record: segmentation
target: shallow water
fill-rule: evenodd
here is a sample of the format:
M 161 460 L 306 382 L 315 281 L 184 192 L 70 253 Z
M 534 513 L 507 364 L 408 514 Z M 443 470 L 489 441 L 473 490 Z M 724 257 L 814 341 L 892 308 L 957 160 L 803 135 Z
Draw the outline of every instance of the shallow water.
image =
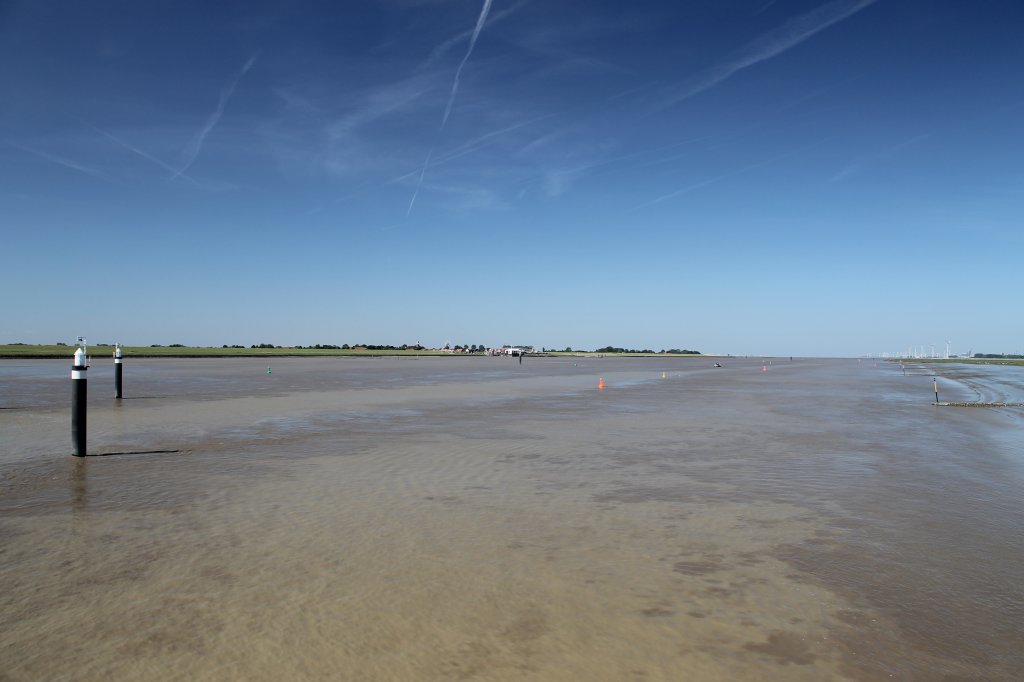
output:
M 1021 401 L 1024 371 L 1013 367 L 907 365 L 866 361 L 727 359 L 720 370 L 701 358 L 608 359 L 380 358 L 273 359 L 271 375 L 260 360 L 128 360 L 124 402 L 112 400 L 112 370 L 95 362 L 90 372 L 89 449 L 96 457 L 70 458 L 68 362 L 0 360 L 0 561 L 0 679 L 309 679 L 420 680 L 1019 679 L 1024 639 L 1024 410 L 933 407 L 932 372 L 939 371 L 942 400 Z

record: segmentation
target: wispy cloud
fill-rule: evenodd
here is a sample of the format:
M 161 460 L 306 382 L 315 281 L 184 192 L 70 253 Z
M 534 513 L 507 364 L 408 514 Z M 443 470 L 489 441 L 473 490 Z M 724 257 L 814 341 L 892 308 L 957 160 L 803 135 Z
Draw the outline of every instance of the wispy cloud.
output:
M 404 108 L 421 97 L 436 86 L 433 76 L 423 74 L 377 86 L 362 93 L 352 94 L 346 93 L 346 98 L 356 102 L 355 106 L 333 121 L 327 127 L 327 133 L 332 142 L 348 137 L 358 129 Z
M 425 159 L 419 175 L 418 180 L 408 206 L 406 216 L 410 215 L 418 195 L 418 193 L 423 183 L 430 160 L 434 150 L 433 147 L 428 152 L 427 156 Z
M 569 191 L 571 185 L 575 182 L 585 173 L 593 168 L 596 164 L 584 164 L 576 167 L 552 168 L 547 169 L 543 172 L 542 179 L 542 187 L 545 194 L 549 197 L 557 197 Z
M 553 117 L 556 114 L 547 114 L 511 125 L 501 129 L 484 134 L 459 146 L 435 161 L 434 165 L 440 165 L 451 161 L 493 144 L 499 139 L 507 134 Z
M 506 204 L 490 189 L 477 186 L 471 186 L 451 184 L 441 184 L 430 182 L 425 185 L 430 191 L 448 195 L 452 200 L 450 207 L 453 211 L 464 213 L 480 210 L 491 210 L 508 208 Z
M 795 155 L 814 145 L 807 145 L 796 149 L 792 149 L 770 158 L 747 165 L 735 170 L 694 183 L 634 207 L 638 209 L 649 207 L 675 198 L 693 191 L 745 173 L 755 169 L 771 165 L 777 162 Z
M 402 183 L 414 179 L 421 184 L 426 172 L 501 142 L 504 138 L 515 132 L 556 116 L 555 114 L 545 114 L 479 135 L 442 154 L 435 155 L 437 148 L 432 149 L 425 163 L 416 169 L 405 172 L 385 180 L 366 180 L 354 186 L 352 192 L 341 197 L 336 198 L 327 203 L 310 209 L 307 213 L 318 213 L 330 205 L 343 203 L 365 195 L 369 189 Z M 427 187 L 432 189 L 437 186 L 428 184 Z
M 396 156 L 402 167 L 409 168 L 409 144 L 395 144 L 408 130 L 434 129 L 429 121 L 423 123 L 423 115 L 442 106 L 447 76 L 435 71 L 409 74 L 407 70 L 397 72 L 382 65 L 373 64 L 350 80 L 359 82 L 354 85 L 332 79 L 326 80 L 314 73 L 304 73 L 291 79 L 288 85 L 271 91 L 279 100 L 276 112 L 258 122 L 256 129 L 264 144 L 264 148 L 282 174 L 305 182 L 323 173 L 333 182 L 340 180 L 356 188 L 380 183 L 381 178 L 395 174 Z M 410 161 L 418 171 L 423 158 Z
M 128 143 L 116 136 L 95 126 L 91 126 L 96 132 L 118 145 L 155 164 L 161 168 L 177 175 L 179 171 L 169 164 L 138 148 Z
M 173 180 L 180 176 L 187 171 L 198 157 L 205 139 L 217 124 L 222 116 L 228 102 L 242 77 L 250 70 L 257 60 L 258 55 L 254 54 L 246 62 L 240 71 L 221 92 L 217 105 L 202 127 L 186 146 L 183 154 L 184 158 L 183 164 L 175 172 L 170 179 Z
M 453 81 L 451 90 L 442 120 L 441 127 L 443 129 L 449 117 L 457 93 L 462 71 L 469 59 L 485 22 L 493 0 L 485 0 L 471 37 L 467 51 L 462 60 L 457 68 Z
M 466 30 L 436 46 L 431 52 L 427 60 L 425 65 L 431 65 L 456 46 L 468 39 L 472 39 L 473 35 L 478 33 L 474 26 L 474 29 Z M 504 9 L 496 12 L 488 17 L 489 24 L 493 26 L 495 24 L 506 18 L 527 4 L 527 0 L 522 1 Z
M 831 178 L 829 182 L 839 182 L 861 174 L 874 164 L 891 160 L 902 150 L 919 143 L 929 138 L 930 134 L 920 134 L 899 143 L 884 151 L 864 157 L 853 162 L 841 169 Z
M 841 21 L 873 4 L 878 0 L 834 0 L 790 20 L 779 27 L 762 35 L 738 51 L 732 58 L 705 71 L 676 91 L 670 94 L 667 104 L 675 104 L 718 85 L 739 71 L 779 55 L 807 40 L 821 31 Z
M 556 130 L 547 132 L 535 138 L 524 145 L 520 149 L 517 153 L 518 156 L 529 155 L 534 153 L 550 145 L 567 134 L 567 130 Z
M 548 114 L 514 124 L 501 129 L 484 134 L 460 145 L 447 153 L 442 155 L 435 159 L 432 152 L 428 157 L 427 162 L 424 166 L 427 170 L 435 168 L 480 150 L 494 144 L 502 137 L 510 133 L 554 116 L 554 114 Z M 420 171 L 414 170 L 403 173 L 378 184 L 382 186 L 394 184 L 416 177 L 421 177 L 424 173 L 422 167 Z M 363 188 L 373 183 L 363 183 Z
M 162 169 L 171 173 L 171 177 L 181 177 L 189 181 L 198 186 L 200 183 L 187 174 L 182 172 L 162 160 L 110 133 L 91 124 L 85 123 L 98 133 L 112 142 L 151 162 Z
M 451 90 L 442 119 L 438 133 L 444 129 L 450 115 L 457 92 L 462 71 L 470 57 L 486 20 L 493 0 L 485 0 L 471 36 L 467 52 L 457 68 L 453 81 Z M 431 147 L 425 160 L 416 186 L 407 209 L 406 216 L 410 215 L 423 182 L 437 139 Z
M 16 143 L 8 143 L 9 145 L 22 150 L 50 162 L 61 166 L 90 176 L 110 182 L 114 182 L 110 177 L 98 170 L 62 156 L 56 155 L 31 147 Z

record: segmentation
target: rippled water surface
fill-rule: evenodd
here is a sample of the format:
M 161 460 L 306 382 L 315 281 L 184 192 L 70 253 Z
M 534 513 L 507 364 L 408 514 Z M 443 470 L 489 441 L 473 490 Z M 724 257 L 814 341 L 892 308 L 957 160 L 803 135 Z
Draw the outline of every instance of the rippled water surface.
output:
M 129 360 L 125 364 L 125 401 L 113 401 L 112 368 L 100 360 L 89 371 L 89 458 L 70 458 L 69 361 L 0 361 L 0 679 L 703 680 L 1017 680 L 1024 663 L 1024 409 L 933 407 L 932 378 L 937 376 L 943 401 L 1024 402 L 1024 369 L 1018 367 L 911 365 L 851 360 L 725 360 L 719 370 L 702 358 L 603 359 L 527 358 L 523 363 L 495 358 L 285 359 L 263 360 Z

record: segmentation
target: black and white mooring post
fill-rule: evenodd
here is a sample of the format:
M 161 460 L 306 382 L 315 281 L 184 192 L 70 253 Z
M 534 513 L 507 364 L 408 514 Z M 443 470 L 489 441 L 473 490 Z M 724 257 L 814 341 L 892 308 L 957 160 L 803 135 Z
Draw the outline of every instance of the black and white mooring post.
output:
M 72 429 L 73 455 L 79 457 L 86 457 L 86 428 L 87 406 L 87 378 L 86 374 L 88 367 L 86 349 L 84 339 L 79 339 L 80 346 L 75 353 L 71 374 L 72 384 Z
M 935 396 L 935 404 L 937 405 L 939 404 L 938 387 L 937 382 L 937 378 L 933 378 L 933 388 Z
M 115 399 L 122 399 L 123 365 L 122 349 L 120 344 L 115 344 L 115 349 L 113 353 L 114 363 L 115 395 Z

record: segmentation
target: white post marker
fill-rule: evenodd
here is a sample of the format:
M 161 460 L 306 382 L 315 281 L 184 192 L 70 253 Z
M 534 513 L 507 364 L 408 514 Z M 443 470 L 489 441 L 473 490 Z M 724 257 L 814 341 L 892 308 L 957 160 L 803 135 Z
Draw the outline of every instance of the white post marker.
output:
M 73 455 L 79 457 L 86 457 L 87 378 L 86 374 L 88 367 L 84 339 L 79 337 L 80 347 L 76 350 L 71 373 L 72 385 L 72 431 Z
M 115 399 L 122 399 L 123 371 L 123 361 L 121 345 L 119 343 L 115 345 L 115 349 L 113 353 L 115 368 L 114 372 L 115 382 Z

